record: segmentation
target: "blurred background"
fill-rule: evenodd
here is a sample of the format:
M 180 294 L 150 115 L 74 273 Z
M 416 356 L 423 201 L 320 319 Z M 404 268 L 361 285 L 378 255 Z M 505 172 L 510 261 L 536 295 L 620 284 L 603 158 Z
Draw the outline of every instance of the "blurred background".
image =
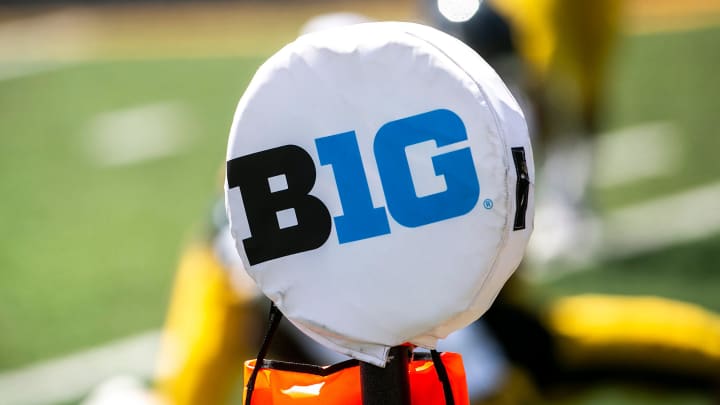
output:
M 304 23 L 318 14 L 340 11 L 358 13 L 374 20 L 431 21 L 433 2 L 397 1 L 123 1 L 0 0 L 0 381 L 0 405 L 77 403 L 102 380 L 122 373 L 150 379 L 179 254 L 204 226 L 219 183 L 219 171 L 235 106 L 255 70 L 269 56 L 298 35 Z M 611 53 L 593 130 L 597 132 L 590 188 L 593 204 L 593 236 L 580 255 L 566 255 L 575 247 L 543 245 L 539 224 L 526 270 L 528 282 L 542 299 L 585 293 L 649 295 L 678 299 L 720 313 L 720 102 L 720 0 L 624 0 L 616 40 Z M 600 383 L 571 403 L 713 403 L 711 396 L 690 389 L 652 393 Z

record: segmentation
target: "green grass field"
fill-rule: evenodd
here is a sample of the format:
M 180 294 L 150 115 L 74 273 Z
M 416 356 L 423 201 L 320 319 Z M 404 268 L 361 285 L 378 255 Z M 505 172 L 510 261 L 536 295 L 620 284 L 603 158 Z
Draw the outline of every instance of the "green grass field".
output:
M 0 286 L 0 368 L 6 369 L 160 326 L 178 254 L 194 223 L 202 221 L 215 188 L 234 107 L 259 59 L 220 59 L 85 63 L 26 78 L 0 82 L 0 143 L 0 193 L 2 201 L 0 258 L 4 279 Z M 96 114 L 137 105 L 168 100 L 186 103 L 196 120 L 192 135 L 192 146 L 185 154 L 121 167 L 97 167 L 83 154 L 84 128 Z
M 214 58 L 84 62 L 25 77 L 0 81 L 0 275 L 0 370 L 7 370 L 161 326 L 178 254 L 206 215 L 217 184 L 217 169 L 223 160 L 226 140 L 235 105 L 250 77 L 265 55 L 254 58 Z M 614 68 L 604 126 L 608 129 L 657 120 L 674 122 L 682 133 L 684 163 L 674 175 L 604 190 L 599 195 L 601 209 L 609 210 L 717 181 L 720 177 L 717 153 L 720 148 L 718 101 L 720 58 L 720 28 L 692 32 L 625 37 Z M 688 300 L 720 312 L 720 235 L 698 242 L 689 243 L 627 259 L 596 263 L 583 270 L 539 285 L 550 294 L 590 292 L 653 294 Z M 125 166 L 98 167 L 83 154 L 84 131 L 97 114 L 141 105 L 168 101 L 181 103 L 191 111 L 190 148 L 175 155 Z M 692 394 L 656 398 L 601 387 L 583 403 L 709 403 L 708 399 Z

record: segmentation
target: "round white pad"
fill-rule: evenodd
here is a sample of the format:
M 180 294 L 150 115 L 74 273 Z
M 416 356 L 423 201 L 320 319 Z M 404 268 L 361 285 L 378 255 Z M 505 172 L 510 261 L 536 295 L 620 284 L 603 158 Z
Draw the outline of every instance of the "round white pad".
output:
M 291 322 L 313 338 L 331 348 L 364 361 L 384 366 L 388 347 L 408 342 L 433 348 L 437 340 L 477 319 L 484 313 L 521 260 L 532 226 L 534 169 L 526 124 L 518 105 L 495 72 L 470 48 L 453 38 L 434 29 L 417 24 L 384 22 L 361 24 L 304 35 L 272 56 L 258 71 L 238 105 L 230 135 L 227 157 L 226 201 L 232 234 L 246 270 Z

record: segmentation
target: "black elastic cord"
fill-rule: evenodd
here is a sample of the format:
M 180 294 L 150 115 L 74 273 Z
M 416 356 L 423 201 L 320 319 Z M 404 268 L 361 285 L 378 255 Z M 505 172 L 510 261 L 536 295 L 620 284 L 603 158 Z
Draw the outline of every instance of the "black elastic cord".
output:
M 452 389 L 447 371 L 444 364 L 441 359 L 440 354 L 435 350 L 431 350 L 431 355 L 434 366 L 438 375 L 438 377 L 442 384 L 445 400 L 446 405 L 455 405 Z
M 270 344 L 277 328 L 282 318 L 282 314 L 278 308 L 272 302 L 270 308 L 268 329 L 264 338 L 260 349 L 256 359 L 255 365 L 247 384 L 247 391 L 245 405 L 251 405 L 252 395 L 255 386 L 255 382 L 259 371 L 263 366 L 265 357 L 269 349 Z

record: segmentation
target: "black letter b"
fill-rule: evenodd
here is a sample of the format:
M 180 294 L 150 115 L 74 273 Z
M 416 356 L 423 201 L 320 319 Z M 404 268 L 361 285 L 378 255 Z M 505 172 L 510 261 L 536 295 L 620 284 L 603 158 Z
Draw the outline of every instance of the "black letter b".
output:
M 292 144 L 236 158 L 227 162 L 227 176 L 229 189 L 239 186 L 252 237 L 242 240 L 250 265 L 318 248 L 328 239 L 331 231 L 331 218 L 326 206 L 317 198 L 308 194 L 314 185 L 316 177 L 315 165 L 310 155 L 300 147 Z M 277 212 L 293 208 L 297 224 L 284 228 L 280 228 Z M 269 178 L 284 175 L 287 187 L 280 190 L 271 190 Z

